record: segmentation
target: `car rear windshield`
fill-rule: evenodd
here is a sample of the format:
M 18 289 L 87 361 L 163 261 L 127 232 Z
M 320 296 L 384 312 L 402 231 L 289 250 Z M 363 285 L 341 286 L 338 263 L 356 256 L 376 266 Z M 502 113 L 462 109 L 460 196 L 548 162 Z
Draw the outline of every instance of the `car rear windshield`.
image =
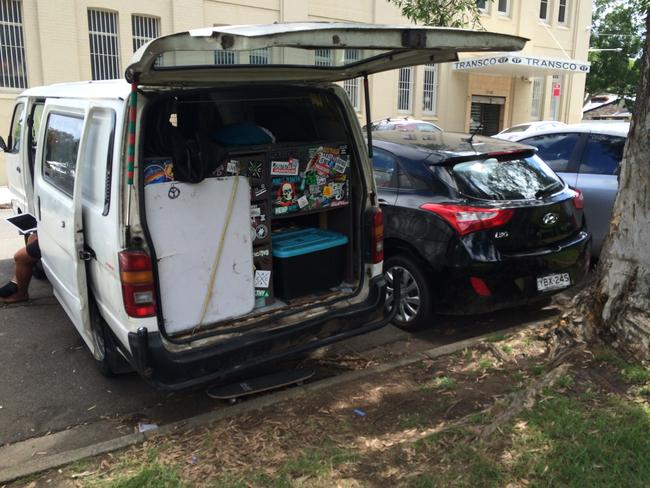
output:
M 527 130 L 530 126 L 531 125 L 519 125 L 508 128 L 501 133 L 512 133 L 523 132 Z
M 488 159 L 467 161 L 444 167 L 447 183 L 460 193 L 468 197 L 487 200 L 523 200 L 541 198 L 549 195 L 563 188 L 564 184 L 560 178 L 537 156 L 507 160 Z

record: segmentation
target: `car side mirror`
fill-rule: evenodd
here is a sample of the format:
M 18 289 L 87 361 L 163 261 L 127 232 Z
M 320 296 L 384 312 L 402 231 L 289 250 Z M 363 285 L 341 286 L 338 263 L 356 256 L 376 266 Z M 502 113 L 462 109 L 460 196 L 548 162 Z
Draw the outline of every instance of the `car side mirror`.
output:
M 3 138 L 0 135 L 0 149 L 2 152 L 6 152 L 7 150 L 7 146 Z

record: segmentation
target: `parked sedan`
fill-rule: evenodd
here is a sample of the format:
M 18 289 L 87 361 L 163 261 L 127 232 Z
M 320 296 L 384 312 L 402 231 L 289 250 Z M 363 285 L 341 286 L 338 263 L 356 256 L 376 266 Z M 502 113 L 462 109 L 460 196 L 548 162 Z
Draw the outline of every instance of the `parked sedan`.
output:
M 384 215 L 386 260 L 383 265 L 389 285 L 387 305 L 393 307 L 396 299 L 392 295 L 393 273 L 398 268 L 403 270 L 402 292 L 398 305 L 396 324 L 405 329 L 415 329 L 430 324 L 433 312 L 457 314 L 480 313 L 538 301 L 581 281 L 588 270 L 590 238 L 584 223 L 582 195 L 568 187 L 536 154 L 533 147 L 491 138 L 446 132 L 434 133 L 374 132 L 373 141 L 375 178 Z
M 503 130 L 491 137 L 507 140 L 516 141 L 524 137 L 530 136 L 537 132 L 542 131 L 556 129 L 567 126 L 563 122 L 555 121 L 535 121 L 527 123 L 518 124 Z
M 530 137 L 521 137 L 516 140 L 537 147 L 539 156 L 570 185 L 581 190 L 584 197 L 586 219 L 593 237 L 592 253 L 595 258 L 599 256 L 603 241 L 608 231 L 614 203 L 618 189 L 618 173 L 629 128 L 629 122 L 594 122 L 567 126 L 562 128 L 542 132 Z

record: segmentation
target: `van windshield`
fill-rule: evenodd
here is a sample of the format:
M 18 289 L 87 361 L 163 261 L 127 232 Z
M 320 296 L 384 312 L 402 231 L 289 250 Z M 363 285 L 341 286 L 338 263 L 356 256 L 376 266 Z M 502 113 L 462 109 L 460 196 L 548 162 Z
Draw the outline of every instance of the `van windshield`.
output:
M 494 158 L 462 162 L 444 168 L 450 178 L 444 178 L 455 190 L 472 198 L 491 200 L 523 200 L 534 199 L 548 195 L 563 188 L 564 184 L 560 178 L 537 156 L 500 161 Z

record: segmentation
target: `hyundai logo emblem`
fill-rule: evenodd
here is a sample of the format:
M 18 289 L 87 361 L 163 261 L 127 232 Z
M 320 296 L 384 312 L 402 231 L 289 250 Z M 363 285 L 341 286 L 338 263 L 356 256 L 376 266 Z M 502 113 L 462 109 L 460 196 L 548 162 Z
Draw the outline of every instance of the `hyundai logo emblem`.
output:
M 548 225 L 549 226 L 555 224 L 559 219 L 559 215 L 555 213 L 547 213 L 542 217 L 542 221 L 544 225 Z

